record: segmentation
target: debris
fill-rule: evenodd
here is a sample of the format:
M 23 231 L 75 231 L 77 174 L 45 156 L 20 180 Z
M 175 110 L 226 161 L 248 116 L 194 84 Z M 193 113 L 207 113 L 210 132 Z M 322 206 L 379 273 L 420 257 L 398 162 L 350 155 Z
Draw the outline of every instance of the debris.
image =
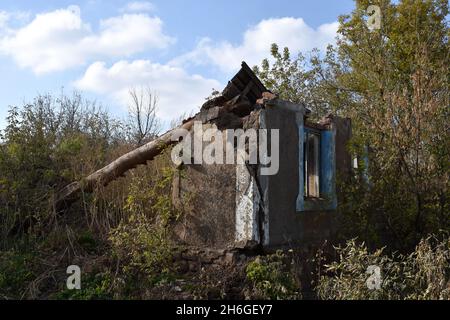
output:
M 275 94 L 270 92 L 263 92 L 262 94 L 262 98 L 259 99 L 255 102 L 260 105 L 264 105 L 267 101 L 269 101 L 273 100 L 278 99 L 278 95 Z

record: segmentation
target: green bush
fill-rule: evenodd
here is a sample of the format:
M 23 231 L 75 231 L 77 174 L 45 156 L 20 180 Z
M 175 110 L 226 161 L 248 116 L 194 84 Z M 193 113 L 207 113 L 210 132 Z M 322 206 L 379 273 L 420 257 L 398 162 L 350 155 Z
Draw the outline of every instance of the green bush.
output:
M 179 217 L 179 212 L 173 207 L 170 190 L 174 169 L 166 167 L 161 170 L 161 174 L 152 182 L 141 176 L 135 176 L 130 186 L 129 193 L 125 203 L 124 209 L 127 215 L 116 228 L 111 231 L 109 238 L 113 252 L 119 260 L 125 277 L 143 276 L 148 283 L 153 284 L 162 281 L 168 277 L 175 248 L 171 240 L 170 227 L 170 222 Z
M 33 255 L 26 253 L 22 253 L 11 251 L 6 251 L 4 252 L 0 252 L 0 299 L 20 299 L 25 293 L 28 284 L 35 276 L 32 270 L 34 259 Z
M 144 216 L 137 214 L 133 214 L 128 220 L 122 223 L 115 229 L 111 232 L 110 239 L 113 251 L 117 256 L 121 262 L 123 269 L 126 273 L 136 271 L 138 271 L 148 275 L 152 275 L 166 268 L 171 260 L 172 254 L 172 246 L 165 229 L 154 225 Z
M 247 265 L 246 272 L 247 277 L 252 283 L 257 292 L 258 295 L 265 299 L 295 299 L 300 297 L 299 291 L 300 287 L 296 282 L 294 277 L 287 266 L 290 266 L 286 262 L 287 258 L 281 251 L 277 251 L 277 253 L 271 255 L 258 257 Z

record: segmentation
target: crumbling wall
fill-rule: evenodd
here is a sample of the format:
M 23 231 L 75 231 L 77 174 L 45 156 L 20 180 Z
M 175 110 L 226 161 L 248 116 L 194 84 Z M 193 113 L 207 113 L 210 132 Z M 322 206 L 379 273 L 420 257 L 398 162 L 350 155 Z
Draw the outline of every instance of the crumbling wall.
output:
M 182 214 L 174 229 L 176 236 L 181 242 L 189 245 L 214 248 L 224 248 L 233 246 L 235 239 L 235 202 L 236 188 L 235 167 L 231 165 L 185 165 L 180 175 L 179 190 L 179 196 L 182 201 Z
M 257 186 L 257 182 L 255 178 L 251 173 L 246 165 L 236 165 L 236 232 L 235 239 L 236 245 L 242 247 L 247 246 L 247 243 L 252 241 L 259 243 L 260 241 L 260 228 L 258 223 L 259 215 L 259 209 L 261 198 Z
M 261 198 L 258 189 L 260 188 L 256 173 L 257 165 L 237 164 L 237 152 L 234 148 L 235 164 L 195 164 L 183 165 L 182 173 L 175 179 L 173 196 L 174 202 L 182 209 L 183 213 L 181 220 L 176 224 L 175 231 L 177 238 L 186 244 L 193 246 L 207 246 L 211 248 L 248 247 L 260 243 L 261 230 L 260 219 Z M 238 118 L 221 116 L 212 111 L 217 107 L 212 107 L 200 113 L 200 118 L 204 123 L 201 127 L 203 131 L 212 128 L 220 128 L 224 143 L 228 140 L 226 129 L 242 128 L 245 130 L 251 128 L 258 129 L 260 113 L 257 109 L 237 123 Z M 193 134 L 200 134 L 194 130 L 190 134 L 192 142 Z M 213 120 L 213 125 L 207 122 Z M 194 154 L 193 148 L 190 154 Z

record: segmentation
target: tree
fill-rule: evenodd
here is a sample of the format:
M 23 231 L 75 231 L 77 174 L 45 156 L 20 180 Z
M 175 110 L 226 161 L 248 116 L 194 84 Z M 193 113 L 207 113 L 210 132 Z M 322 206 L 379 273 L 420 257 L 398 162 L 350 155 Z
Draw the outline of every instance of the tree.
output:
M 350 15 L 341 17 L 337 51 L 342 72 L 336 79 L 337 86 L 344 87 L 354 93 L 346 111 L 353 120 L 356 146 L 368 145 L 370 149 L 370 169 L 372 186 L 369 205 L 379 208 L 364 208 L 373 215 L 366 222 L 371 223 L 382 221 L 389 229 L 388 233 L 397 242 L 412 246 L 423 235 L 443 228 L 448 230 L 449 160 L 449 127 L 448 123 L 449 85 L 448 24 L 446 20 L 448 13 L 448 1 L 428 0 L 419 1 L 405 0 L 396 5 L 384 0 L 375 3 L 381 8 L 382 20 L 381 29 L 370 31 L 366 25 L 368 1 L 356 1 L 356 10 Z
M 109 154 L 117 145 L 125 140 L 121 131 L 123 126 L 112 118 L 100 107 L 93 102 L 82 99 L 81 95 L 75 92 L 72 96 L 62 94 L 58 99 L 49 94 L 36 97 L 33 101 L 22 106 L 10 107 L 6 128 L 1 135 L 0 152 L 0 246 L 5 245 L 7 237 L 13 235 L 22 236 L 28 228 L 50 227 L 49 221 L 54 218 L 49 199 L 54 192 L 71 181 L 79 179 L 92 170 L 101 166 L 109 159 Z
M 128 125 L 129 127 L 131 140 L 138 146 L 140 146 L 146 141 L 153 139 L 158 135 L 160 128 L 160 124 L 156 116 L 158 97 L 148 88 L 141 87 L 140 89 L 133 88 L 128 91 L 131 99 L 131 102 L 128 107 L 129 117 Z
M 319 117 L 324 115 L 331 111 L 327 102 L 317 92 L 317 74 L 311 64 L 311 59 L 307 60 L 303 54 L 299 53 L 293 58 L 288 48 L 284 48 L 282 54 L 278 46 L 275 42 L 271 47 L 272 65 L 268 59 L 264 59 L 260 66 L 255 66 L 253 70 L 263 82 L 268 89 L 278 94 L 282 98 L 286 100 L 298 103 L 304 103 L 313 111 L 313 115 Z M 312 56 L 318 55 L 318 51 L 313 51 Z

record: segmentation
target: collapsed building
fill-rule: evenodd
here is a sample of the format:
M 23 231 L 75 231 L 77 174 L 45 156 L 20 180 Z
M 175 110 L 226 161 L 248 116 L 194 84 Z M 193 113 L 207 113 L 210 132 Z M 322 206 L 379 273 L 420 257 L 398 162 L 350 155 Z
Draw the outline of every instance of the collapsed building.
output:
M 244 61 L 240 70 L 229 82 L 221 94 L 208 100 L 196 115 L 186 120 L 177 128 L 119 158 L 107 166 L 95 172 L 81 181 L 70 184 L 60 192 L 56 202 L 57 207 L 69 202 L 79 190 L 92 191 L 99 184 L 105 185 L 138 165 L 144 165 L 160 153 L 163 146 L 181 144 L 194 134 L 194 124 L 199 124 L 202 132 L 212 128 L 224 133 L 224 138 L 231 129 L 245 130 L 252 129 L 267 131 L 277 130 L 277 172 L 267 174 L 268 164 L 243 162 L 227 163 L 207 163 L 196 161 L 181 161 L 178 165 L 181 169 L 174 177 L 172 189 L 172 203 L 184 212 L 181 218 L 174 226 L 175 236 L 180 242 L 190 246 L 213 248 L 239 248 L 259 246 L 266 248 L 284 246 L 300 246 L 321 242 L 332 237 L 336 231 L 337 221 L 336 211 L 338 202 L 336 179 L 351 174 L 351 157 L 346 148 L 347 143 L 351 136 L 351 120 L 330 115 L 318 122 L 310 122 L 311 112 L 305 105 L 282 100 L 268 90 Z M 266 135 L 268 147 L 262 157 L 274 157 L 269 151 L 274 143 L 272 135 Z M 235 151 L 233 158 L 238 156 Z

